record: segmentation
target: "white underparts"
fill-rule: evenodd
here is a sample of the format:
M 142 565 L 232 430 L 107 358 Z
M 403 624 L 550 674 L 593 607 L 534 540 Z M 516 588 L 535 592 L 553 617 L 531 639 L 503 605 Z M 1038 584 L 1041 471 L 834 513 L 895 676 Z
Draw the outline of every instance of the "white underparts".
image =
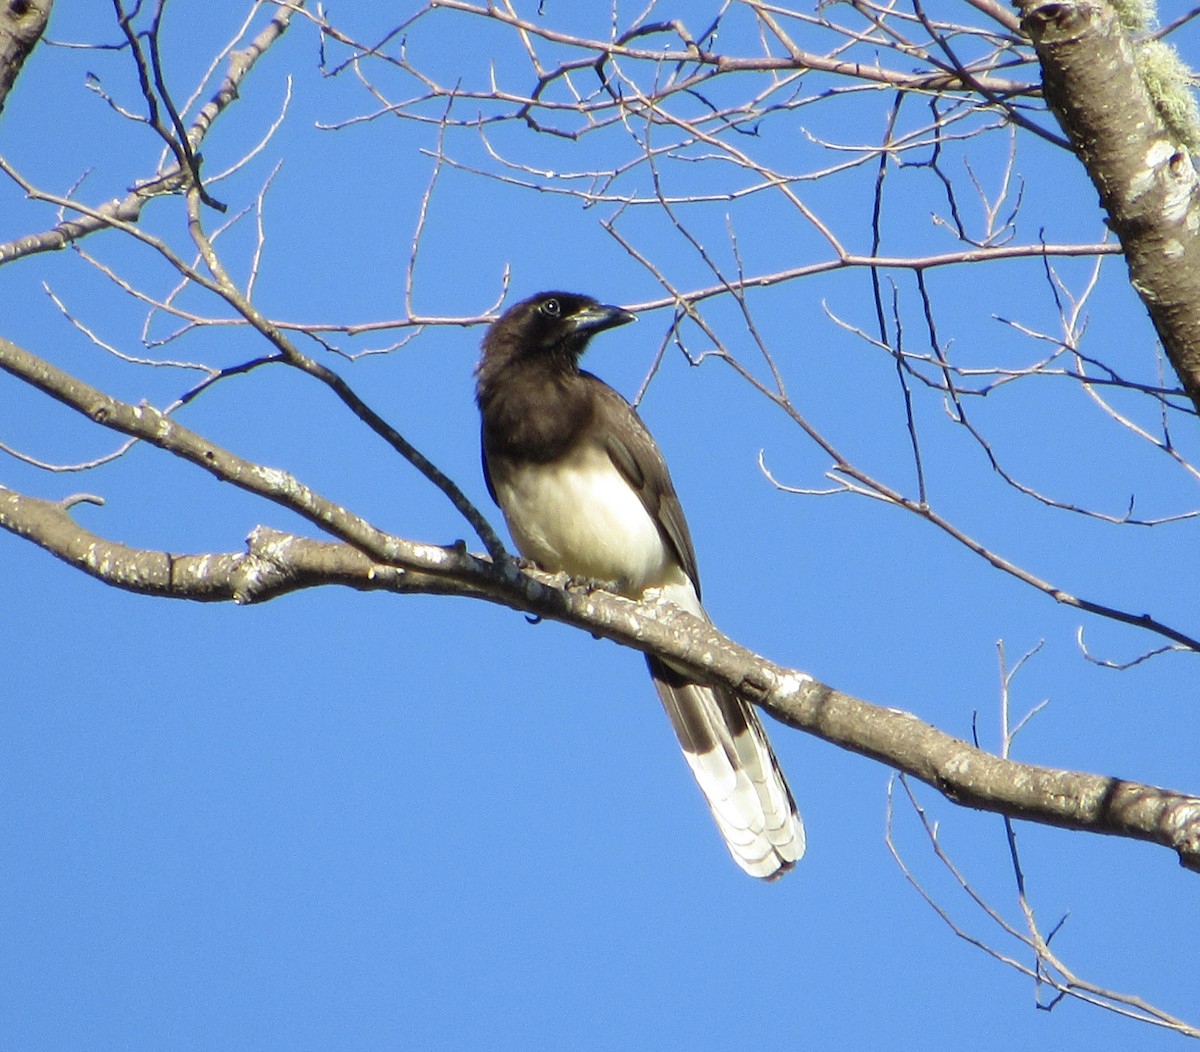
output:
M 675 563 L 638 495 L 611 462 L 606 451 L 596 446 L 580 445 L 567 457 L 546 465 L 527 465 L 496 482 L 498 501 L 520 552 L 546 569 L 618 584 L 631 595 L 638 596 L 648 587 L 665 583 L 664 575 Z

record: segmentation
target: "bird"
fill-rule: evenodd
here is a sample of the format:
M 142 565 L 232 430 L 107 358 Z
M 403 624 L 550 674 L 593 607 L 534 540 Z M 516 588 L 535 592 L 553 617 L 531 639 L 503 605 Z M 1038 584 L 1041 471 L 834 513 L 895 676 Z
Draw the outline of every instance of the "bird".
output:
M 636 320 L 634 313 L 581 294 L 547 290 L 520 301 L 487 328 L 475 374 L 484 479 L 521 555 L 543 570 L 591 580 L 632 599 L 663 599 L 705 621 L 696 556 L 684 513 L 662 453 L 635 410 L 618 392 L 579 365 L 592 336 Z M 663 658 L 647 655 L 650 673 L 687 761 L 734 861 L 749 875 L 771 881 L 791 869 L 806 849 L 805 831 L 794 799 L 754 707 L 729 689 L 701 684 Z

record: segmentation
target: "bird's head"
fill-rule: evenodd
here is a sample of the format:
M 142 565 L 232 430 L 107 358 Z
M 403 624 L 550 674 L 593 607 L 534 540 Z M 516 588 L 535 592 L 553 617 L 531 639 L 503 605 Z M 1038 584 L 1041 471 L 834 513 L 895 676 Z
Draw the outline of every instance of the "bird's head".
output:
M 558 291 L 549 291 L 536 294 L 518 303 L 505 312 L 489 329 L 483 343 L 485 358 L 498 351 L 506 357 L 540 355 L 577 359 L 585 349 L 589 339 L 597 333 L 635 320 L 637 316 L 619 307 L 602 304 L 590 296 Z

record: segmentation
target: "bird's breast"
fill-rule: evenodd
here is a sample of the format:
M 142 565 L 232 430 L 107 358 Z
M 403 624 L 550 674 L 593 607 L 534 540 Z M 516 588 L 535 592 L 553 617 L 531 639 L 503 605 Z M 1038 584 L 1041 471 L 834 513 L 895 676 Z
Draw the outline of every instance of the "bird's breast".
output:
M 551 463 L 508 462 L 491 466 L 496 495 L 520 553 L 545 569 L 614 583 L 625 593 L 639 597 L 646 588 L 664 586 L 681 574 L 655 523 L 638 496 L 601 448 L 583 443 Z

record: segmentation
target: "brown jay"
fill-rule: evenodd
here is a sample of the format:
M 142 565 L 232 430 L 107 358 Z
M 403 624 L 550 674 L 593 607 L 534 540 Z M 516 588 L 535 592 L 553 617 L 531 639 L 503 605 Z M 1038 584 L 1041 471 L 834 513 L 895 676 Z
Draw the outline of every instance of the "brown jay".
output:
M 516 304 L 487 330 L 477 371 L 477 400 L 481 414 L 483 466 L 489 492 L 500 507 L 520 553 L 543 569 L 593 579 L 633 598 L 658 598 L 704 619 L 695 552 L 680 503 L 661 451 L 635 411 L 617 392 L 578 365 L 592 335 L 635 320 L 634 314 L 577 293 L 543 292 Z M 754 707 L 729 691 L 696 683 L 664 661 L 652 656 L 646 660 L 688 763 L 735 861 L 750 875 L 771 880 L 791 868 L 805 850 L 805 829 Z

